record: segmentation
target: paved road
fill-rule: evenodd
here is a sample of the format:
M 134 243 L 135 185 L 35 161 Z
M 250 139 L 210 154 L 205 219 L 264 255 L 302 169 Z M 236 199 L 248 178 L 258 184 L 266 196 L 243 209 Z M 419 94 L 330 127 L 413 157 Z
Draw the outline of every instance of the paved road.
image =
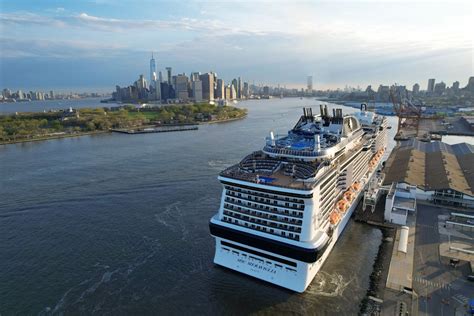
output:
M 417 219 L 417 226 L 415 244 L 414 271 L 413 287 L 419 297 L 419 315 L 463 315 L 466 310 L 465 305 L 469 298 L 474 298 L 474 285 L 466 280 L 462 275 L 461 271 L 455 269 L 449 266 L 448 261 L 440 259 L 439 251 L 440 236 L 438 230 L 438 215 L 449 211 L 421 204 L 418 204 Z

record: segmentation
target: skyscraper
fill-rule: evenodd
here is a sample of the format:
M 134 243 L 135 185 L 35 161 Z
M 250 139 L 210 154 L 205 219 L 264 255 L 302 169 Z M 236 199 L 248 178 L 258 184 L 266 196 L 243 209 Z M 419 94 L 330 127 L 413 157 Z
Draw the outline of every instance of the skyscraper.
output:
M 167 73 L 167 81 L 169 86 L 173 85 L 172 84 L 172 68 L 170 67 L 166 67 Z
M 143 74 L 142 73 L 139 77 L 139 79 L 135 82 L 135 86 L 139 89 L 146 89 L 147 85 L 146 83 L 146 79 L 145 79 Z
M 413 86 L 412 92 L 414 93 L 412 94 L 418 94 L 420 89 L 420 87 L 418 83 L 415 83 Z
M 242 81 L 240 77 L 238 77 L 238 81 L 237 92 L 236 90 L 237 94 L 237 98 L 240 99 L 242 98 Z
M 204 100 L 213 101 L 214 99 L 214 74 L 212 73 L 207 73 L 200 75 L 200 79 L 202 82 L 202 96 Z
M 249 87 L 249 86 L 248 82 L 244 82 L 243 89 L 243 93 L 242 91 L 243 97 L 248 98 L 250 96 Z
M 307 92 L 310 94 L 314 93 L 313 92 L 313 78 L 312 76 L 308 76 L 307 79 Z
M 227 100 L 231 100 L 231 85 L 227 85 L 224 90 L 225 90 L 225 99 Z
M 428 82 L 427 92 L 431 93 L 434 92 L 435 83 L 435 79 L 429 79 Z
M 179 100 L 187 101 L 189 99 L 188 86 L 188 78 L 184 73 L 176 76 L 176 95 Z
M 215 93 L 215 98 L 218 99 L 225 99 L 225 87 L 223 79 L 217 79 L 217 83 Z
M 201 72 L 192 72 L 190 78 L 191 81 L 196 81 L 201 79 L 199 79 L 200 73 Z
M 263 89 L 263 95 L 265 96 L 269 96 L 270 94 L 269 90 L 270 91 L 268 86 L 264 86 Z
M 452 89 L 455 91 L 459 90 L 459 87 L 460 85 L 459 81 L 455 81 L 452 86 Z
M 202 102 L 203 98 L 202 89 L 202 81 L 198 80 L 200 79 L 198 77 L 197 80 L 193 80 L 192 83 L 192 88 L 193 98 L 195 102 Z
M 446 84 L 443 82 L 442 82 L 435 84 L 434 91 L 434 92 L 439 95 L 443 94 L 443 93 L 446 89 Z
M 230 90 L 230 99 L 233 100 L 237 99 L 237 93 L 234 85 L 231 85 Z
M 150 83 L 154 88 L 155 86 L 157 77 L 156 72 L 156 65 L 154 57 L 152 52 L 151 58 L 150 61 Z
M 232 99 L 236 99 L 238 97 L 237 93 L 238 87 L 238 81 L 237 79 L 233 79 L 232 82 L 231 86 L 233 87 L 236 93 L 232 96 Z

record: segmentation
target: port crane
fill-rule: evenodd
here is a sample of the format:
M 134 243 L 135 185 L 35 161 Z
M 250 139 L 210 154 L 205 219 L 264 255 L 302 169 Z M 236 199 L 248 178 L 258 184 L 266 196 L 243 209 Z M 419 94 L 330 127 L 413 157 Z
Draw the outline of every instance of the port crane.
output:
M 390 98 L 392 102 L 394 111 L 398 117 L 398 122 L 397 133 L 394 140 L 403 140 L 408 138 L 412 135 L 408 135 L 408 130 L 414 131 L 414 137 L 417 137 L 422 113 L 421 107 L 414 104 L 408 99 L 406 95 L 403 95 L 401 89 L 395 84 L 390 87 Z

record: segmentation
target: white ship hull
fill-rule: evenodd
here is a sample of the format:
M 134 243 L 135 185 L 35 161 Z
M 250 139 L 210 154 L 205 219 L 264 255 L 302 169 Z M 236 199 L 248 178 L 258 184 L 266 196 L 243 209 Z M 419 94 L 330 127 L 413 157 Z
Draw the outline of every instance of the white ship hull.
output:
M 287 261 L 290 260 L 288 258 L 254 248 L 232 241 L 221 238 L 215 238 L 216 242 L 216 247 L 214 263 L 225 267 L 294 291 L 303 293 L 310 284 L 325 262 L 348 223 L 359 202 L 363 197 L 364 187 L 358 194 L 334 231 L 332 239 L 322 256 L 314 263 L 308 263 L 300 261 L 296 261 L 296 267 L 290 265 L 286 265 L 280 261 L 274 260 L 264 257 L 242 250 L 242 247 L 248 249 Z M 239 246 L 240 249 L 233 248 L 227 244 Z M 371 179 L 374 173 L 370 174 Z M 296 260 L 290 259 L 293 262 Z

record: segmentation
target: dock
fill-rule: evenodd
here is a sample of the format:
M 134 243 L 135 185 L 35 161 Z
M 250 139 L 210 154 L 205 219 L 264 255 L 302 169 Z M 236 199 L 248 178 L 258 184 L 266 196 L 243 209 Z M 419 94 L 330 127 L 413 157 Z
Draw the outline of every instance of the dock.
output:
M 138 134 L 157 133 L 174 132 L 185 131 L 198 130 L 198 126 L 192 125 L 186 125 L 182 126 L 159 126 L 142 128 L 130 129 L 111 129 L 112 132 L 127 134 Z

